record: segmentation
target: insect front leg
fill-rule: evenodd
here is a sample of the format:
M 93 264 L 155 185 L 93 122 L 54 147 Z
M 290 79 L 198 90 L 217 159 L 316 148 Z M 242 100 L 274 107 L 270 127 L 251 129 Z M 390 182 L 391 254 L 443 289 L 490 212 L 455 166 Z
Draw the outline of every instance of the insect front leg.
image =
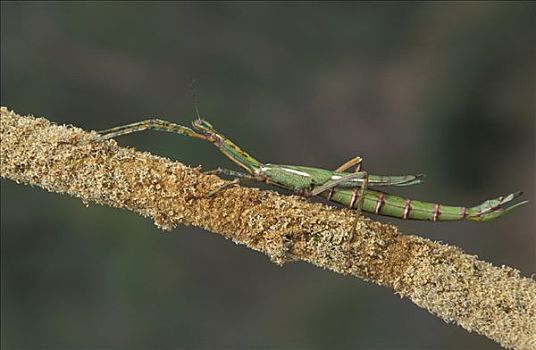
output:
M 159 119 L 149 119 L 108 129 L 100 131 L 98 131 L 99 135 L 94 141 L 102 141 L 119 136 L 130 134 L 147 130 L 152 130 L 176 133 L 196 138 L 206 139 L 205 136 L 197 133 L 188 127 L 183 126 L 178 124 Z

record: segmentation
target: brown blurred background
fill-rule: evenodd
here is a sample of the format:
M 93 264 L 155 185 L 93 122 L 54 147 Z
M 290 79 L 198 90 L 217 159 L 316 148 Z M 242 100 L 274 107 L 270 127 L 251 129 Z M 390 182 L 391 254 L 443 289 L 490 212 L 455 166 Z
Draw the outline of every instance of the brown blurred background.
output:
M 379 219 L 397 223 L 403 231 L 454 244 L 494 264 L 514 266 L 527 277 L 536 272 L 535 259 L 535 6 L 529 3 L 163 3 L 126 2 L 31 3 L 1 1 L 1 103 L 21 114 L 43 115 L 53 121 L 98 130 L 155 116 L 185 124 L 194 117 L 190 83 L 194 78 L 201 112 L 220 130 L 263 161 L 333 168 L 356 154 L 364 158 L 367 171 L 377 174 L 427 173 L 427 184 L 395 191 L 419 199 L 471 205 L 500 194 L 522 189 L 531 203 L 508 216 L 491 223 L 429 223 Z M 6 349 L 241 349 L 338 349 L 361 348 L 388 349 L 494 349 L 500 347 L 485 338 L 447 324 L 384 288 L 297 262 L 280 269 L 262 255 L 196 228 L 180 227 L 165 235 L 148 220 L 126 211 L 91 205 L 87 207 L 78 200 L 1 180 L 1 346 Z M 233 165 L 208 144 L 174 135 L 153 132 L 123 137 L 117 142 L 207 169 Z

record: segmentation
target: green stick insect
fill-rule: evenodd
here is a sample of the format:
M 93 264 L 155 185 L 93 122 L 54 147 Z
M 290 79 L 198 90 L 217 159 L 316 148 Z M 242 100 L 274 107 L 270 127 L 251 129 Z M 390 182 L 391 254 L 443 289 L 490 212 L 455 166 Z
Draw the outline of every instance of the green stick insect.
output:
M 215 145 L 223 154 L 243 169 L 246 173 L 219 168 L 208 173 L 221 174 L 236 177 L 233 181 L 207 194 L 211 196 L 225 188 L 236 185 L 241 178 L 258 182 L 262 182 L 282 188 L 307 197 L 320 195 L 333 202 L 341 204 L 356 210 L 356 217 L 363 211 L 376 214 L 404 219 L 439 221 L 450 221 L 465 220 L 482 222 L 500 217 L 528 202 L 526 201 L 509 206 L 505 205 L 523 193 L 517 192 L 491 199 L 473 207 L 451 206 L 408 199 L 369 188 L 379 186 L 404 186 L 422 183 L 423 175 L 383 176 L 371 175 L 361 169 L 362 159 L 358 157 L 353 158 L 334 170 L 292 165 L 273 164 L 260 162 L 241 149 L 229 139 L 215 130 L 209 122 L 198 117 L 192 124 L 193 129 L 160 119 L 150 119 L 101 131 L 97 141 L 146 130 L 154 130 L 176 133 L 208 141 Z M 347 172 L 351 167 L 355 167 L 354 172 Z

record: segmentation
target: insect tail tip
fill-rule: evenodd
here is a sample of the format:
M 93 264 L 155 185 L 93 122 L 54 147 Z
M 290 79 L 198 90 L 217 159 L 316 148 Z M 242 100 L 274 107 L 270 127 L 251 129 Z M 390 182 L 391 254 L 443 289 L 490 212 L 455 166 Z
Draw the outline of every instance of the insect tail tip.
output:
M 523 193 L 522 191 L 517 191 L 513 193 L 512 194 L 514 198 L 516 198 L 524 194 Z
M 424 182 L 425 177 L 426 179 L 426 174 L 421 173 L 416 175 L 415 174 L 416 179 L 422 181 L 420 182 Z

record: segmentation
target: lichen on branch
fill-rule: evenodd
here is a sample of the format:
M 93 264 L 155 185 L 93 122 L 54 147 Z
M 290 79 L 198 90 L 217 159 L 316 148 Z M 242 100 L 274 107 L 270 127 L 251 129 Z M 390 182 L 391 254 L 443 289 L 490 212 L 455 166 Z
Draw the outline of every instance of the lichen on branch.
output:
M 351 244 L 348 239 L 356 216 L 352 211 L 311 202 L 296 196 L 286 196 L 270 191 L 240 187 L 230 188 L 210 198 L 203 195 L 225 183 L 221 179 L 174 161 L 129 148 L 119 147 L 115 141 L 93 142 L 94 134 L 75 127 L 57 125 L 45 119 L 19 115 L 1 107 L 1 176 L 6 179 L 77 197 L 84 201 L 127 209 L 152 219 L 159 228 L 169 230 L 179 224 L 198 226 L 268 255 L 275 263 L 282 264 L 288 261 L 301 260 L 332 271 L 358 277 L 392 289 L 397 293 L 446 321 L 455 323 L 470 331 L 482 334 L 508 348 L 521 349 L 536 349 L 536 282 L 532 279 L 521 277 L 518 270 L 505 266 L 497 267 L 464 253 L 461 249 L 417 236 L 400 234 L 396 227 L 361 217 Z

